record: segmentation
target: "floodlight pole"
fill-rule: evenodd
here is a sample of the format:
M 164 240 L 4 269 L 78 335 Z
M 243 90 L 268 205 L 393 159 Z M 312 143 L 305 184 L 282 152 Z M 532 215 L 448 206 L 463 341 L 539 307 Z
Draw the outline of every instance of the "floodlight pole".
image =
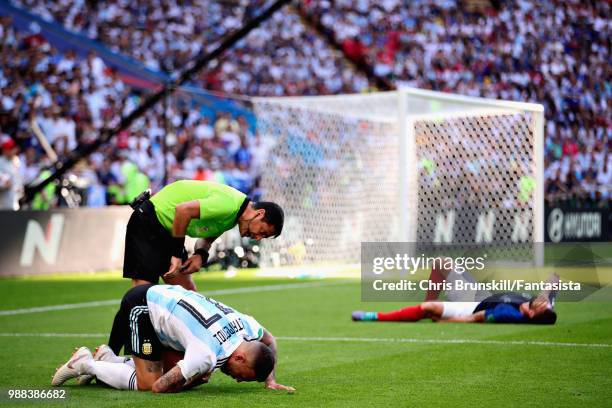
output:
M 113 129 L 103 129 L 98 139 L 90 144 L 81 146 L 64 158 L 51 166 L 51 175 L 35 185 L 30 185 L 25 188 L 24 202 L 28 203 L 48 184 L 61 176 L 81 159 L 91 154 L 104 144 L 109 142 L 114 135 L 126 129 L 149 109 L 159 102 L 168 92 L 169 87 L 172 92 L 184 83 L 213 60 L 217 58 L 243 38 L 291 0 L 277 0 L 268 8 L 251 20 L 240 29 L 229 35 L 219 46 L 209 53 L 203 52 L 193 65 L 181 72 L 175 80 L 165 84 L 156 92 L 146 98 L 136 109 L 126 116 L 122 117 L 119 123 Z

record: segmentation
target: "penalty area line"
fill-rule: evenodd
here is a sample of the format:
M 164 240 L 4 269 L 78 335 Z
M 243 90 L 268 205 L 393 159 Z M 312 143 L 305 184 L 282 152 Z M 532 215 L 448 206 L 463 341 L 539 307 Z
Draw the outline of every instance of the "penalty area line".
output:
M 311 337 L 289 336 L 279 336 L 275 338 L 280 341 L 313 342 L 342 342 L 375 343 L 418 344 L 475 345 L 516 346 L 570 347 L 595 348 L 612 348 L 612 344 L 602 343 L 549 342 L 545 341 L 520 340 L 514 341 L 466 339 L 430 339 L 408 338 L 376 338 L 354 337 Z M 0 337 L 46 337 L 69 338 L 106 338 L 109 334 L 98 333 L 0 333 Z
M 285 290 L 337 285 L 348 283 L 345 279 L 344 281 L 321 281 L 301 283 L 295 283 L 271 285 L 262 285 L 215 290 L 200 292 L 207 296 L 212 295 L 230 295 L 235 294 Z M 120 299 L 107 300 L 45 306 L 8 310 L 0 310 L 0 316 L 7 316 L 55 311 L 106 306 L 117 305 L 120 303 Z

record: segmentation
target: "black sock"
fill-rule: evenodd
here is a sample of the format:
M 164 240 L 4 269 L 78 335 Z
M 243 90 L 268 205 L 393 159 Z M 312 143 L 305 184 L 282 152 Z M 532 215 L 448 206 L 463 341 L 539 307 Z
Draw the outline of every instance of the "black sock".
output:
M 113 351 L 116 355 L 120 355 L 121 350 L 125 343 L 127 334 L 125 331 L 127 325 L 125 321 L 124 315 L 120 309 L 116 315 L 114 319 L 111 331 L 108 342 L 108 345 Z

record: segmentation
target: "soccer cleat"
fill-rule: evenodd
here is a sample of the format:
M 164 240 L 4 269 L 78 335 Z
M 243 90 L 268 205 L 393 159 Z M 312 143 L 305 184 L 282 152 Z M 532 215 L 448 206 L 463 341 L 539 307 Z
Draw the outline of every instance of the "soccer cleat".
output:
M 378 320 L 377 313 L 378 312 L 353 311 L 355 312 L 352 312 L 352 320 L 355 321 L 374 321 Z
M 59 386 L 66 382 L 69 379 L 78 377 L 84 370 L 83 363 L 90 359 L 94 360 L 90 350 L 86 347 L 79 347 L 72 355 L 68 361 L 57 369 L 52 379 L 51 386 Z
M 96 361 L 106 361 L 108 357 L 114 357 L 115 355 L 111 348 L 104 343 L 96 348 L 92 358 Z M 89 374 L 85 374 L 77 377 L 76 380 L 78 385 L 86 385 L 90 383 L 94 378 L 94 376 Z
M 113 358 L 117 356 L 115 354 L 113 351 L 108 345 L 103 344 L 99 346 L 98 346 L 95 351 L 94 356 L 93 356 L 95 361 L 113 361 Z

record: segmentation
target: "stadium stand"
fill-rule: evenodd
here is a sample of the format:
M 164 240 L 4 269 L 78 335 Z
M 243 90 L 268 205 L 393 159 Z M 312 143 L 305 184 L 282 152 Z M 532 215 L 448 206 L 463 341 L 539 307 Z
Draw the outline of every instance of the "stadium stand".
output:
M 48 20 L 55 20 L 70 30 L 81 33 L 106 44 L 111 50 L 129 55 L 141 61 L 149 68 L 169 73 L 174 72 L 192 60 L 203 49 L 209 51 L 215 48 L 224 35 L 238 28 L 270 2 L 265 0 L 247 1 L 198 1 L 182 2 L 173 0 L 155 1 L 118 1 L 96 2 L 65 0 L 54 2 L 39 0 L 14 0 L 13 4 L 23 7 Z M 369 86 L 365 76 L 354 71 L 340 54 L 332 48 L 312 29 L 303 24 L 298 13 L 285 11 L 266 22 L 226 54 L 217 67 L 200 78 L 200 85 L 207 89 L 246 95 L 313 95 L 358 92 Z
M 533 2 L 520 0 L 507 2 L 487 1 L 424 0 L 405 3 L 394 0 L 381 1 L 309 0 L 298 3 L 302 18 L 295 8 L 287 8 L 252 33 L 200 80 L 200 85 L 211 90 L 250 95 L 304 95 L 362 91 L 369 86 L 366 77 L 344 61 L 316 31 L 303 22 L 315 20 L 353 62 L 367 64 L 377 76 L 398 86 L 404 85 L 477 96 L 544 103 L 546 111 L 546 192 L 549 202 L 567 201 L 573 206 L 609 205 L 612 185 L 611 124 L 607 113 L 612 89 L 610 85 L 610 6 L 608 2 L 553 1 Z M 37 0 L 12 0 L 18 5 L 49 20 L 57 21 L 69 29 L 105 43 L 111 49 L 134 57 L 150 68 L 170 72 L 186 63 L 204 46 L 211 50 L 223 35 L 237 27 L 267 3 L 263 0 L 247 2 L 176 1 L 132 2 L 117 0 L 102 2 L 67 0 L 48 2 Z M 234 166 L 235 160 L 216 161 L 201 147 L 185 153 L 187 169 L 176 151 L 168 160 L 177 162 L 173 172 L 183 178 L 195 167 L 200 178 L 209 168 L 197 168 L 201 156 L 212 170 L 221 169 L 241 179 L 247 169 Z M 188 123 L 179 136 L 191 140 L 191 124 L 199 129 L 199 135 L 209 135 L 208 123 Z M 129 140 L 141 140 L 138 146 L 146 152 L 151 139 L 130 135 Z M 234 149 L 239 145 L 238 138 L 229 135 L 226 144 Z M 129 96 L 124 95 L 117 102 L 123 102 L 128 110 L 133 104 Z M 241 155 L 251 155 L 248 146 L 241 146 Z M 146 161 L 150 154 L 141 153 L 138 160 Z M 207 17 L 194 20 L 193 15 Z
M 117 73 L 93 53 L 82 59 L 70 51 L 61 54 L 36 30 L 28 32 L 16 31 L 9 16 L 1 16 L 0 21 L 0 49 L 2 57 L 0 72 L 0 100 L 3 141 L 13 136 L 20 148 L 19 162 L 20 185 L 31 183 L 46 174 L 40 170 L 51 162 L 35 133 L 38 129 L 56 154 L 61 155 L 93 141 L 100 129 L 110 126 L 139 103 L 143 91 L 126 86 L 118 77 Z M 165 160 L 170 168 L 168 182 L 181 178 L 212 179 L 227 183 L 247 193 L 257 194 L 257 174 L 270 143 L 253 134 L 245 117 L 226 114 L 212 116 L 189 104 L 176 104 L 169 107 L 169 121 L 173 130 Z M 99 206 L 124 203 L 148 186 L 159 188 L 164 180 L 162 145 L 161 136 L 165 133 L 163 107 L 159 106 L 154 110 L 150 111 L 127 132 L 119 134 L 114 141 L 78 165 L 66 179 L 69 195 L 49 193 L 47 198 L 34 200 L 33 208 L 44 209 L 58 205 L 76 205 Z
M 372 66 L 376 74 L 396 84 L 484 97 L 544 103 L 546 115 L 546 161 L 547 197 L 548 201 L 569 200 L 575 205 L 598 203 L 609 205 L 612 188 L 612 132 L 609 108 L 612 91 L 610 84 L 610 42 L 612 27 L 609 2 L 553 1 L 462 2 L 452 0 L 386 1 L 310 0 L 301 2 L 301 11 L 317 19 L 342 47 L 349 58 L 363 60 Z

